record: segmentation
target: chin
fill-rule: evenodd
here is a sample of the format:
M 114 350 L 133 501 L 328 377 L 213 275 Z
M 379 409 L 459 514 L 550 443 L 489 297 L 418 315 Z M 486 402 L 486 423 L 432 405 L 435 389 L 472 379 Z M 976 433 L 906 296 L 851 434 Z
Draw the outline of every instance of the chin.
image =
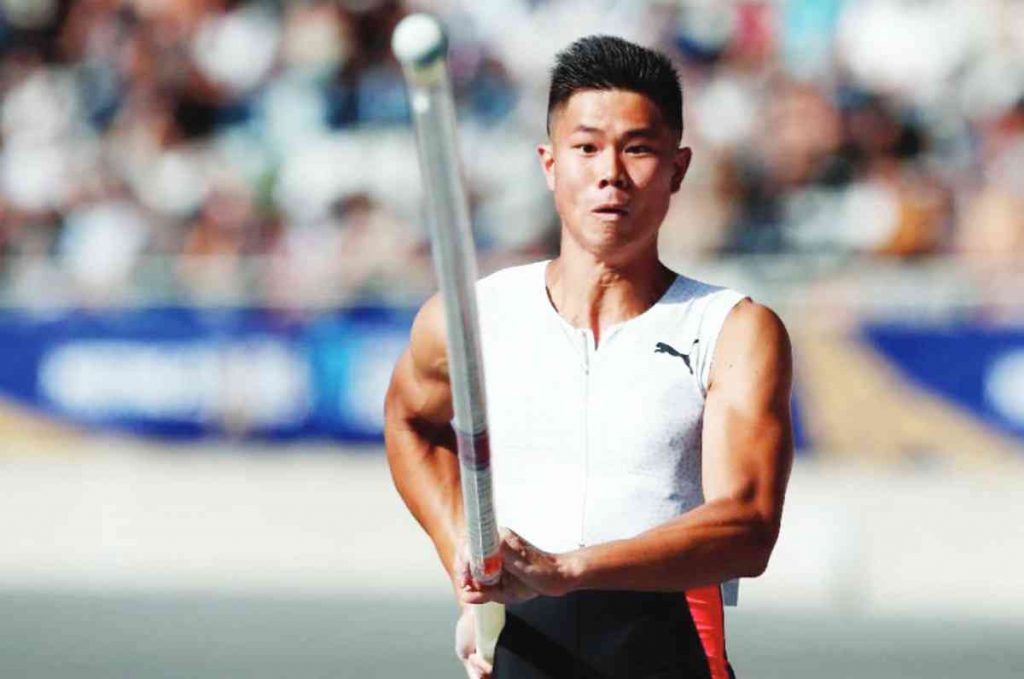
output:
M 647 250 L 649 246 L 657 247 L 657 231 L 652 236 L 634 229 L 624 228 L 621 224 L 588 230 L 587 237 L 584 248 L 594 256 L 609 264 L 626 263 Z
M 612 251 L 621 247 L 627 240 L 623 238 L 623 234 L 614 228 L 608 228 L 606 225 L 601 227 L 590 227 L 585 230 L 581 238 L 575 239 L 579 242 L 589 251 L 594 252 L 603 251 Z
M 626 251 L 631 250 L 640 236 L 637 231 L 635 223 L 630 217 L 626 217 L 612 220 L 604 219 L 596 219 L 588 215 L 578 223 L 576 227 L 563 230 L 563 239 L 569 237 L 584 250 L 601 259 L 617 258 L 622 256 Z
M 588 219 L 584 228 L 588 236 L 594 243 L 604 243 L 610 246 L 622 245 L 634 240 L 638 234 L 633 220 L 628 217 L 624 217 L 612 220 L 600 219 Z

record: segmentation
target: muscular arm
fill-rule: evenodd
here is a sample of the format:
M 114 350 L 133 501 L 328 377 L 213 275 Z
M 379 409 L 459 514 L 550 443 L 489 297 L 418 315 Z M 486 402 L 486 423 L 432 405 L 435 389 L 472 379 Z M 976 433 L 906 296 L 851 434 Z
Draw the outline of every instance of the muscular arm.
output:
M 439 298 L 435 296 L 423 305 L 413 325 L 410 344 L 396 365 L 385 401 L 385 438 L 388 462 L 395 485 L 410 511 L 429 535 L 446 570 L 452 575 L 454 551 L 463 525 L 459 470 L 454 433 L 451 427 L 452 405 L 448 374 L 443 315 Z
M 575 589 L 681 591 L 742 576 L 753 577 L 763 573 L 778 535 L 785 491 L 792 460 L 792 437 L 790 413 L 791 359 L 789 338 L 780 320 L 771 310 L 746 300 L 731 311 L 718 340 L 704 411 L 702 478 L 706 503 L 668 522 L 629 539 L 618 540 L 559 555 L 541 555 L 514 534 L 506 534 L 505 567 L 541 594 L 562 594 Z

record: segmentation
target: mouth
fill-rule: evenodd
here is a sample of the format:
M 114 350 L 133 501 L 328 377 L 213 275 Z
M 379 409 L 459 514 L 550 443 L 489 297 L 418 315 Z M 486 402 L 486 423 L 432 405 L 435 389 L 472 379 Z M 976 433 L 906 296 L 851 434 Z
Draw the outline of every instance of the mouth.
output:
M 621 204 L 604 204 L 598 206 L 592 210 L 595 214 L 612 217 L 622 217 L 626 216 L 630 213 L 628 206 Z

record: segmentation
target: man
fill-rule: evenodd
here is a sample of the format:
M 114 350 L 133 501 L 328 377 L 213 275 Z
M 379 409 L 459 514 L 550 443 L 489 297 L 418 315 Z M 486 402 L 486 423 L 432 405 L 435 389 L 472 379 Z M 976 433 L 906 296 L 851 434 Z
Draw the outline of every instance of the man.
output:
M 537 150 L 561 223 L 561 245 L 557 259 L 504 270 L 481 281 L 478 290 L 489 412 L 496 512 L 502 526 L 504 568 L 501 585 L 485 588 L 472 580 L 460 542 L 463 528 L 442 313 L 437 296 L 426 302 L 414 322 L 410 345 L 396 366 L 386 405 L 386 436 L 389 462 L 398 491 L 433 541 L 464 608 L 456 629 L 456 649 L 470 677 L 696 677 L 725 678 L 733 675 L 725 655 L 721 584 L 763 572 L 776 539 L 792 457 L 790 412 L 791 357 L 787 334 L 776 314 L 737 293 L 677 275 L 659 262 L 657 250 L 658 229 L 690 163 L 691 150 L 682 146 L 682 97 L 677 75 L 665 56 L 612 37 L 582 38 L 560 54 L 552 74 L 548 118 L 549 141 Z M 508 604 L 508 621 L 499 641 L 493 669 L 473 651 L 472 618 L 464 604 L 495 600 Z

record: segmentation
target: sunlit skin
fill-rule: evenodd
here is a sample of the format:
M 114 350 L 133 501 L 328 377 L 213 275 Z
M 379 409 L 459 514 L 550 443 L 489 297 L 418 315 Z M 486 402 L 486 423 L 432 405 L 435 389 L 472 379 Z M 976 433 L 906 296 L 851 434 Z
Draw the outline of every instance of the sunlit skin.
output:
M 602 329 L 643 312 L 660 297 L 675 275 L 659 262 L 657 250 L 658 232 L 673 194 L 679 189 L 691 160 L 691 149 L 679 146 L 680 130 L 671 129 L 652 100 L 635 92 L 620 90 L 583 90 L 576 93 L 551 114 L 549 143 L 538 146 L 541 167 L 561 221 L 561 252 L 548 269 L 547 280 L 550 298 L 562 316 L 578 327 L 590 327 L 600 342 Z
M 585 251 L 610 266 L 626 266 L 657 261 L 657 233 L 668 209 L 671 196 L 680 188 L 691 158 L 690 148 L 679 148 L 679 131 L 669 127 L 653 102 L 642 94 L 619 90 L 587 90 L 576 93 L 551 116 L 550 142 L 538 147 L 542 168 L 562 224 L 562 248 L 574 247 Z

